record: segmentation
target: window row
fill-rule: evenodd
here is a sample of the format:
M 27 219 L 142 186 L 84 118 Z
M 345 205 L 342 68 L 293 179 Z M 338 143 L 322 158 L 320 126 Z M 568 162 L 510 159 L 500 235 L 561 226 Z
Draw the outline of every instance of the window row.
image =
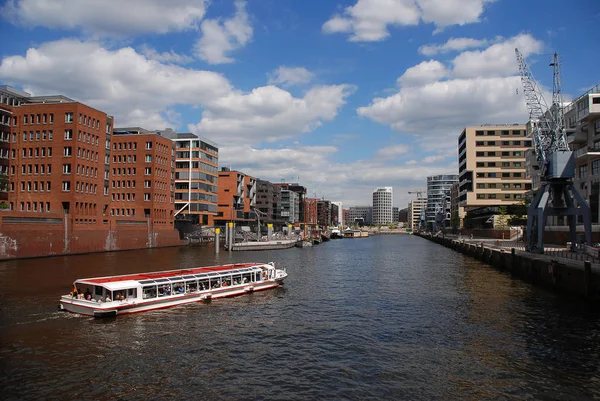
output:
M 524 195 L 520 194 L 512 194 L 508 193 L 504 194 L 483 194 L 479 193 L 481 194 L 477 194 L 477 199 L 503 199 L 507 200 L 516 199 L 522 199 Z
M 124 180 L 120 181 L 118 180 L 116 181 L 112 181 L 112 188 L 135 188 L 136 186 L 136 181 L 134 180 Z
M 137 158 L 136 155 L 118 156 L 113 155 L 113 163 L 135 163 L 137 162 Z
M 51 181 L 20 181 L 20 192 L 51 192 Z M 15 182 L 11 182 L 10 185 L 11 191 L 14 191 Z
M 522 167 L 522 162 L 500 162 L 502 163 L 494 162 L 477 162 L 475 167 L 497 167 L 497 165 L 501 165 L 503 167 L 514 167 L 519 168 L 517 167 Z
M 112 193 L 111 195 L 112 201 L 130 201 L 135 202 L 135 193 Z
M 75 207 L 73 211 L 74 215 L 96 215 L 97 209 L 97 204 L 93 203 L 83 202 L 75 202 Z
M 479 171 L 476 175 L 477 178 L 496 178 L 500 177 L 499 173 L 493 172 L 486 173 L 480 172 Z M 523 173 L 519 172 L 515 172 L 511 173 L 503 172 L 501 175 L 502 178 L 511 178 L 509 177 L 519 178 L 523 177 Z
M 75 192 L 83 194 L 97 194 L 97 184 L 93 184 L 81 182 L 77 181 L 75 187 Z M 62 181 L 62 192 L 71 192 L 71 181 Z
M 29 124 L 53 124 L 54 122 L 54 114 L 52 113 L 48 114 L 44 113 L 42 114 L 29 114 L 28 116 L 26 113 L 23 117 L 23 123 L 24 125 Z
M 136 175 L 136 168 L 134 167 L 132 168 L 113 168 L 113 176 L 128 175 Z
M 78 118 L 78 123 L 83 125 L 94 129 L 99 130 L 99 126 L 100 122 L 94 118 L 90 117 L 89 117 L 84 114 L 79 113 Z M 65 123 L 66 122 L 72 122 L 72 118 L 73 118 L 72 113 L 66 113 Z M 71 121 L 67 121 L 69 118 Z
M 125 209 L 111 209 L 110 214 L 112 216 L 135 216 L 135 209 L 127 209 L 123 208 Z
M 493 151 L 485 152 L 481 151 L 477 151 L 476 153 L 476 157 L 486 157 L 484 156 L 493 157 L 501 156 L 504 157 L 523 157 L 524 155 L 522 151 L 505 151 L 499 152 Z
M 476 141 L 475 145 L 478 146 L 500 146 L 519 146 L 530 147 L 532 146 L 532 142 L 531 140 L 519 141 L 521 140 L 517 141 Z
M 43 147 L 41 148 L 22 148 L 22 158 L 37 158 L 52 157 L 52 147 L 47 148 Z M 14 159 L 16 155 L 16 150 L 12 148 L 11 153 L 11 157 Z
M 23 131 L 22 135 L 23 141 L 29 141 L 52 140 L 53 138 L 53 132 L 52 130 L 46 131 L 47 130 L 44 130 L 40 131 L 32 131 L 26 132 L 28 131 Z M 16 133 L 13 133 L 12 142 L 16 142 Z
M 37 174 L 44 175 L 51 175 L 52 169 L 52 164 L 22 164 L 21 167 L 21 174 L 25 174 L 32 175 L 30 174 L 39 175 Z M 15 167 L 14 164 L 11 168 L 11 175 L 15 175 Z
M 524 130 L 511 130 L 513 131 L 505 130 L 498 131 L 492 130 L 485 131 L 481 130 L 477 130 L 476 132 L 476 136 L 482 136 L 486 135 L 489 136 L 493 136 L 497 135 L 497 132 L 500 132 L 500 135 L 505 136 L 509 135 L 512 133 L 512 135 L 520 135 L 524 134 Z
M 38 204 L 39 206 L 39 212 L 49 212 L 51 211 L 50 206 L 50 202 L 20 202 L 19 209 L 20 211 L 33 212 L 38 212 Z M 10 205 L 11 211 L 12 209 L 12 203 L 11 201 Z
M 486 189 L 484 188 L 493 189 L 499 188 L 506 189 L 522 189 L 529 190 L 533 187 L 531 183 L 501 183 L 503 184 L 495 183 L 478 183 L 477 186 L 478 189 Z
M 99 157 L 99 153 L 97 152 L 88 150 L 83 148 L 77 147 L 77 158 L 98 162 Z M 71 146 L 65 146 L 63 149 L 63 156 L 66 157 L 71 157 L 73 153 L 72 148 Z

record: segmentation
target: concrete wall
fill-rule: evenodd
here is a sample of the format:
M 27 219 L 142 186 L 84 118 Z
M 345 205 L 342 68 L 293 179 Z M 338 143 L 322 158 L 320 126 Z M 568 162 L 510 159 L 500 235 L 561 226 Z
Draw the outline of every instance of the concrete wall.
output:
M 600 303 L 600 281 L 598 271 L 592 269 L 589 262 L 572 261 L 568 262 L 559 262 L 549 256 L 532 254 L 522 252 L 518 253 L 490 248 L 480 245 L 444 238 L 424 237 L 442 245 L 448 247 L 486 263 L 501 271 L 505 271 L 534 285 L 543 287 L 559 293 L 564 293 L 577 296 L 596 303 Z

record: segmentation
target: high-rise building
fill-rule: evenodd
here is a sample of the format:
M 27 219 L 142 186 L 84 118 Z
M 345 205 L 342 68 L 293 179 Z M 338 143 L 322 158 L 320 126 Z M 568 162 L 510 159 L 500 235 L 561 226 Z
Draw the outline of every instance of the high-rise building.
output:
M 322 199 L 317 202 L 317 224 L 321 227 L 327 227 L 331 225 L 331 202 L 327 200 Z
M 427 177 L 427 198 L 426 219 L 427 223 L 432 223 L 436 222 L 436 214 L 438 213 L 442 214 L 446 225 L 447 226 L 450 220 L 450 209 L 451 205 L 450 198 L 450 193 L 452 184 L 458 181 L 458 175 L 454 174 L 450 174 L 446 175 L 437 175 Z
M 397 207 L 393 207 L 392 210 L 392 223 L 396 223 L 399 222 L 399 217 L 400 219 L 399 212 L 399 208 Z
M 427 205 L 427 199 L 417 199 L 409 202 L 408 209 L 408 226 L 414 230 L 419 230 L 419 224 L 421 219 L 421 215 L 425 216 L 425 213 Z M 425 224 L 425 219 L 423 219 L 423 224 Z M 424 229 L 426 228 L 422 227 Z
M 192 220 L 194 224 L 213 225 L 213 218 L 217 215 L 218 182 L 218 146 L 213 142 L 200 136 L 189 133 L 182 133 L 174 134 L 169 134 L 161 131 L 161 135 L 171 138 L 175 144 L 175 216 L 181 215 Z
M 527 191 L 531 189 L 531 179 L 526 178 L 525 161 L 526 151 L 531 148 L 532 142 L 526 135 L 525 125 L 500 125 L 470 126 L 465 128 L 459 136 L 458 140 L 459 164 L 459 206 L 468 211 L 483 207 L 497 207 L 521 202 Z
M 306 187 L 302 186 L 297 183 L 282 183 L 276 184 L 282 190 L 289 190 L 295 192 L 299 195 L 299 222 L 305 222 L 311 224 L 315 224 L 317 223 L 309 223 L 309 210 L 307 209 L 306 194 Z M 315 222 L 316 220 L 316 214 L 315 216 Z
M 257 194 L 256 189 L 256 179 L 239 171 L 231 170 L 223 166 L 218 174 L 219 183 L 218 188 L 218 214 L 214 218 L 215 224 L 224 226 L 226 222 L 231 221 L 243 222 L 256 221 L 257 217 L 255 212 Z M 262 221 L 263 216 L 260 216 Z
M 575 160 L 575 173 L 574 184 L 591 207 L 592 224 L 600 224 L 600 83 L 574 100 L 570 105 L 565 108 L 565 120 L 567 140 L 573 151 Z
M 166 227 L 173 228 L 173 220 L 174 186 L 173 182 L 174 162 L 173 142 L 169 139 L 158 135 L 154 132 L 138 127 L 114 128 L 112 139 L 111 169 L 110 173 L 111 183 L 111 196 L 110 215 L 132 218 L 149 218 L 155 228 Z
M 381 187 L 375 189 L 372 194 L 373 200 L 372 222 L 374 225 L 385 224 L 389 224 L 394 221 L 393 214 L 393 191 L 392 187 Z

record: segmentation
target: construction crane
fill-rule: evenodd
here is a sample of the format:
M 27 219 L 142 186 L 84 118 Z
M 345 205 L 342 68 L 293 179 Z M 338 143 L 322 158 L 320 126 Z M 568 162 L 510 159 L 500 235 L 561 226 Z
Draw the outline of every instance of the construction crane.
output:
M 520 51 L 515 49 L 516 56 L 529 115 L 529 121 L 527 125 L 528 134 L 532 137 L 535 154 L 540 171 L 540 187 L 532 200 L 528 210 L 527 229 L 527 241 L 526 248 L 528 252 L 544 253 L 544 247 L 543 236 L 548 216 L 566 216 L 569 222 L 571 241 L 573 248 L 577 243 L 577 237 L 576 228 L 578 216 L 582 216 L 587 244 L 591 244 L 591 212 L 589 206 L 573 184 L 575 172 L 573 153 L 568 146 L 565 134 L 564 113 L 562 101 L 562 89 L 559 58 L 555 52 L 553 60 L 550 64 L 553 68 L 553 89 L 552 106 L 548 108 L 539 86 L 535 80 Z
M 418 230 L 420 231 L 424 228 L 425 224 L 425 208 L 421 208 Z M 408 194 L 416 194 L 418 200 L 424 199 L 426 199 L 422 197 L 424 191 L 416 190 L 418 191 L 408 191 Z

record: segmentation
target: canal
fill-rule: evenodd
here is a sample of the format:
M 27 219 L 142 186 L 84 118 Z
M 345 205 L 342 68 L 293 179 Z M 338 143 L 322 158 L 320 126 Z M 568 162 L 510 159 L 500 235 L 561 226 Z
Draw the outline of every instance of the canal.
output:
M 307 400 L 328 399 L 389 400 L 590 400 L 600 398 L 600 314 L 580 302 L 540 290 L 449 249 L 417 237 L 396 235 L 331 241 L 309 249 L 221 254 L 216 258 L 213 248 L 187 247 L 0 262 L 0 392 L 2 399 L 108 399 Z M 104 320 L 96 320 L 56 311 L 59 295 L 69 292 L 75 278 L 238 262 L 243 261 L 274 261 L 287 268 L 289 276 L 284 287 L 251 295 Z

